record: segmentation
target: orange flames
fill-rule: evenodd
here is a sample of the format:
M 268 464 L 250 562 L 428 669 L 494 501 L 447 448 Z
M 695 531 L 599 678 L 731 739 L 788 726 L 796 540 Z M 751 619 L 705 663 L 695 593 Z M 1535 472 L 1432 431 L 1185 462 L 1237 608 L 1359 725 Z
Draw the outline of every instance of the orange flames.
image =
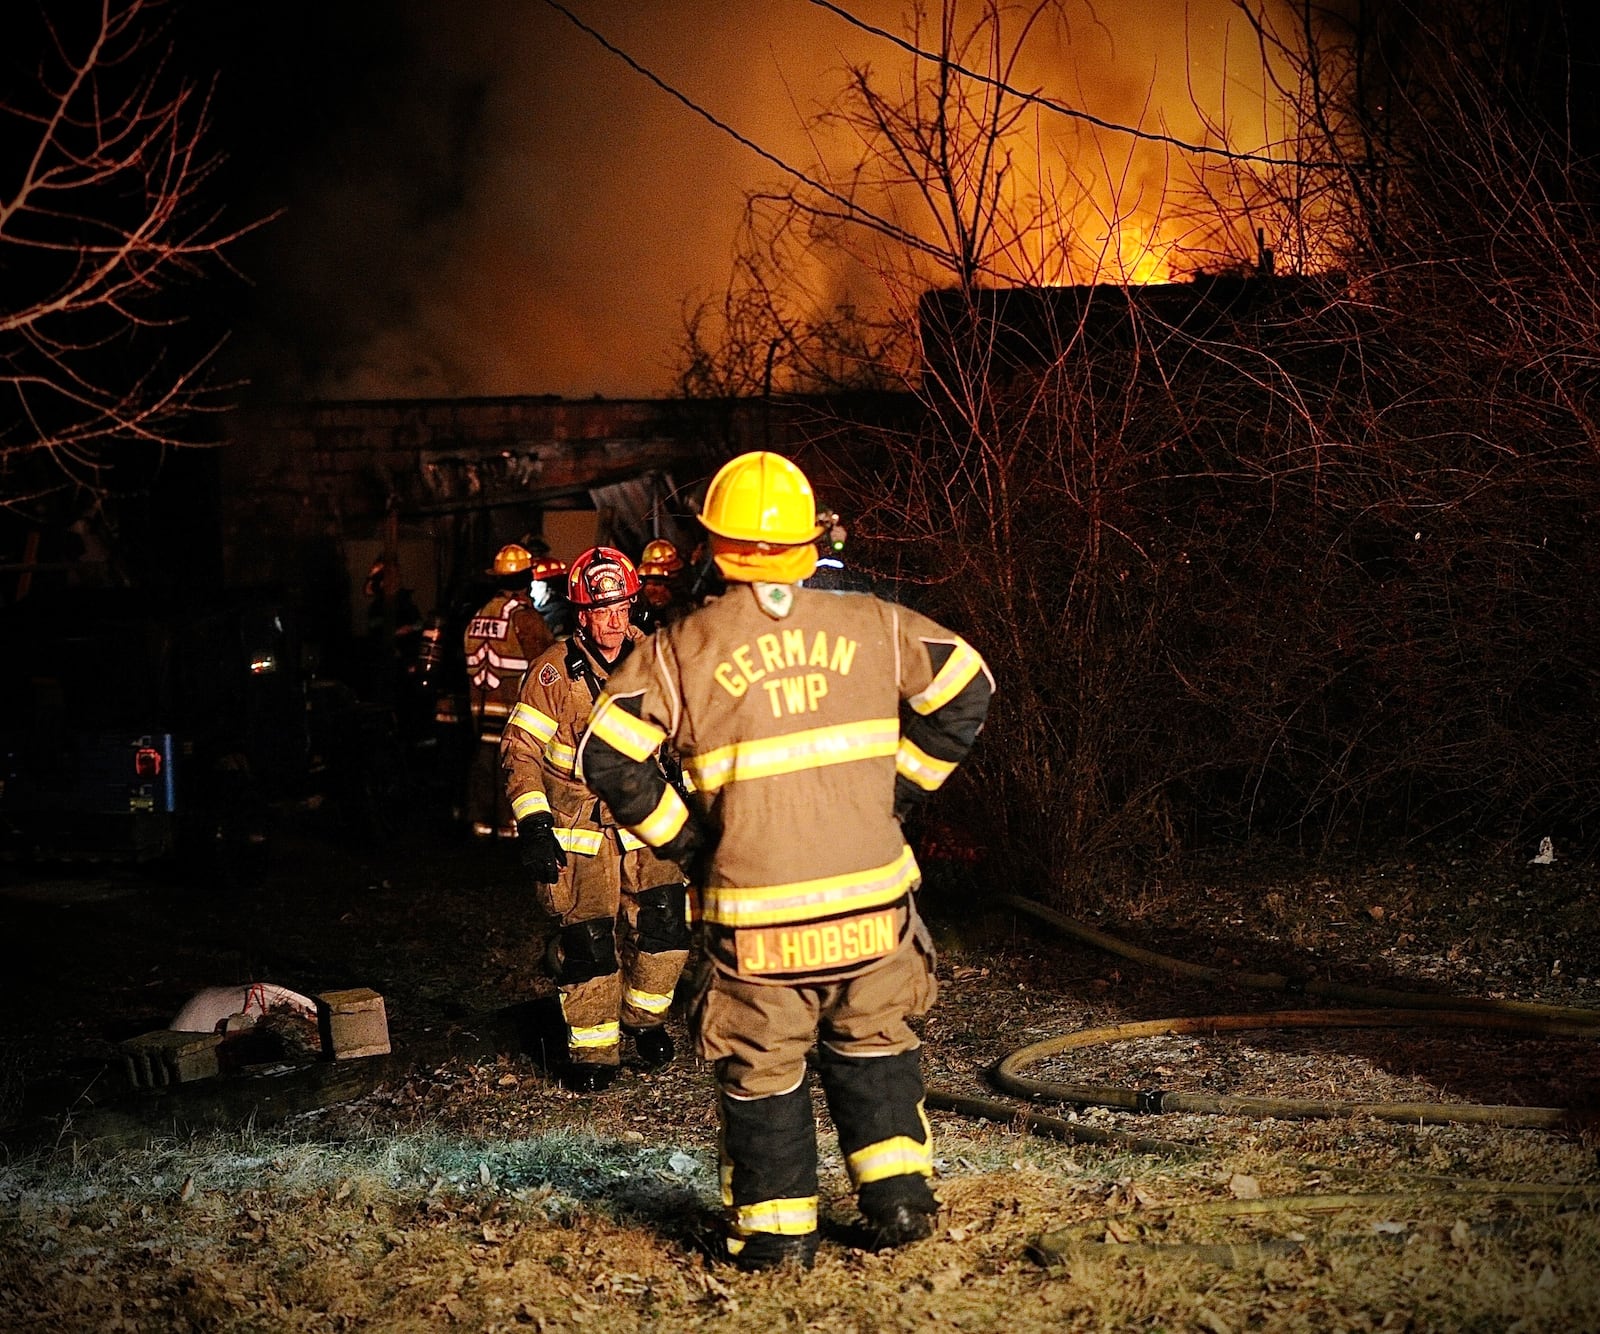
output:
M 442 0 L 430 0 L 426 49 L 439 77 L 488 89 L 460 210 L 413 246 L 417 258 L 405 323 L 375 313 L 363 352 L 323 392 L 357 394 L 474 394 L 655 395 L 669 388 L 685 302 L 717 296 L 727 282 L 747 191 L 774 184 L 777 169 L 685 109 L 544 7 L 496 6 L 497 21 L 464 25 Z M 999 238 L 995 269 L 1001 279 L 1042 283 L 1157 282 L 1181 278 L 1225 255 L 1240 264 L 1254 259 L 1254 236 L 1208 224 L 1178 202 L 1179 187 L 1192 176 L 1193 156 L 1038 109 L 1022 117 L 1006 144 L 1012 164 L 1005 188 L 1015 227 Z M 620 48 L 775 154 L 844 180 L 852 164 L 846 139 L 807 128 L 815 112 L 838 108 L 846 68 L 867 66 L 889 87 L 909 66 L 904 52 L 807 4 L 729 5 L 723 0 L 668 0 L 648 7 L 571 2 Z M 1220 126 L 1237 148 L 1268 143 L 1282 112 L 1264 92 L 1258 53 L 1231 0 L 1130 0 L 1118 5 L 1070 8 L 1066 24 L 1036 32 L 1012 80 L 1107 120 L 1195 142 L 1218 143 Z M 845 0 L 860 19 L 905 34 L 905 0 Z M 828 291 L 865 305 L 864 263 L 847 277 L 833 275 Z M 332 201 L 350 217 L 353 184 L 345 180 Z M 379 178 L 372 197 L 394 213 Z M 927 222 L 902 200 L 900 216 Z

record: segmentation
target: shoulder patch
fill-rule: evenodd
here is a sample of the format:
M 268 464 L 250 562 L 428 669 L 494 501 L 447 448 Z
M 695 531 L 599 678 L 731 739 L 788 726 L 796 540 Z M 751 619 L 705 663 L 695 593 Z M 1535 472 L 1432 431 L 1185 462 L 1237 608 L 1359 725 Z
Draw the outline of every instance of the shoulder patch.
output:
M 560 680 L 560 673 L 554 664 L 546 662 L 541 668 L 538 677 L 539 684 L 547 687 L 554 686 Z

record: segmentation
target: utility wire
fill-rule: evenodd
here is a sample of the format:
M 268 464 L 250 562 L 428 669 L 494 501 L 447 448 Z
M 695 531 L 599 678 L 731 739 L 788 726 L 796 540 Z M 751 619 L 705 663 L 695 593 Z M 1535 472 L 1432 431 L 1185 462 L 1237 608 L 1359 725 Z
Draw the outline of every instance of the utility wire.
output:
M 864 208 L 858 203 L 821 182 L 754 141 L 654 73 L 577 16 L 558 0 L 543 0 L 546 4 L 635 71 L 712 125 L 781 170 L 837 203 L 853 217 L 897 241 L 936 257 L 948 258 L 946 252 L 890 220 Z
M 1049 97 L 1020 89 L 998 78 L 972 69 L 939 53 L 927 50 L 892 32 L 867 22 L 830 0 L 808 0 L 812 4 L 831 13 L 861 30 L 887 41 L 918 58 L 938 63 L 968 78 L 1065 117 L 1085 122 L 1099 128 L 1147 141 L 1165 144 L 1193 154 L 1219 157 L 1228 160 L 1272 166 L 1301 167 L 1338 167 L 1339 163 L 1322 163 L 1194 143 L 1173 136 L 1107 120 Z

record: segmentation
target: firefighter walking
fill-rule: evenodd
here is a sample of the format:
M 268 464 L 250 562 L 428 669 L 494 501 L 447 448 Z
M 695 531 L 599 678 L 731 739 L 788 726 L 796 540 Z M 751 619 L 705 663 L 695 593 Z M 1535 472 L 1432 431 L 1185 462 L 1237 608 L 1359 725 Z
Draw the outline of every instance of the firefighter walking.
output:
M 902 1245 L 930 1235 L 933 1215 L 931 1131 L 924 1111 L 919 1040 L 906 1021 L 926 1012 L 935 999 L 934 952 L 912 896 L 921 876 L 899 820 L 945 781 L 970 749 L 986 717 L 994 683 L 980 655 L 960 637 L 914 611 L 867 595 L 822 592 L 798 586 L 815 568 L 819 527 L 810 483 L 794 463 L 759 451 L 733 459 L 712 479 L 701 518 L 728 591 L 646 640 L 607 683 L 578 750 L 581 772 L 621 820 L 664 855 L 695 869 L 708 978 L 691 1015 L 699 1051 L 716 1068 L 722 1129 L 723 1185 L 730 1256 L 744 1269 L 813 1263 L 817 1241 L 817 1157 L 806 1062 L 811 1046 L 860 1209 L 878 1246 Z M 652 758 L 664 741 L 676 746 L 694 790 L 688 800 L 666 783 Z
M 535 878 L 540 905 L 560 921 L 550 954 L 567 1035 L 568 1085 L 586 1093 L 605 1088 L 618 1071 L 623 1030 L 632 1032 L 638 1056 L 651 1069 L 670 1062 L 675 1050 L 664 1025 L 688 952 L 687 890 L 677 865 L 660 857 L 618 821 L 575 772 L 577 742 L 605 680 L 645 636 L 629 623 L 631 603 L 640 589 L 636 570 L 623 553 L 604 546 L 580 554 L 568 572 L 568 596 L 576 610 L 578 628 L 568 640 L 557 642 L 531 664 L 505 732 L 500 755 L 523 862 Z
M 463 636 L 471 724 L 477 738 L 467 784 L 467 822 L 474 837 L 516 837 L 515 820 L 498 771 L 502 732 L 517 702 L 522 677 L 530 662 L 553 643 L 553 636 L 529 596 L 529 572 L 534 564 L 532 554 L 519 544 L 507 544 L 496 554 L 490 573 L 501 587 L 469 622 Z

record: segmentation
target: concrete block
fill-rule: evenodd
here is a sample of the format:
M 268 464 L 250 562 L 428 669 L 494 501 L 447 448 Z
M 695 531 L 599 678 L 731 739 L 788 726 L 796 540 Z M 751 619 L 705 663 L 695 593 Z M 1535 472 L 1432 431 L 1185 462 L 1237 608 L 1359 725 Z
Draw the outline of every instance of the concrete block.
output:
M 221 1072 L 218 1051 L 223 1039 L 220 1034 L 183 1032 L 161 1029 L 124 1041 L 120 1046 L 126 1076 L 133 1088 L 154 1088 L 215 1077 Z
M 378 993 L 367 987 L 320 993 L 316 998 L 324 1055 L 336 1060 L 386 1054 L 391 1051 L 384 1001 Z

